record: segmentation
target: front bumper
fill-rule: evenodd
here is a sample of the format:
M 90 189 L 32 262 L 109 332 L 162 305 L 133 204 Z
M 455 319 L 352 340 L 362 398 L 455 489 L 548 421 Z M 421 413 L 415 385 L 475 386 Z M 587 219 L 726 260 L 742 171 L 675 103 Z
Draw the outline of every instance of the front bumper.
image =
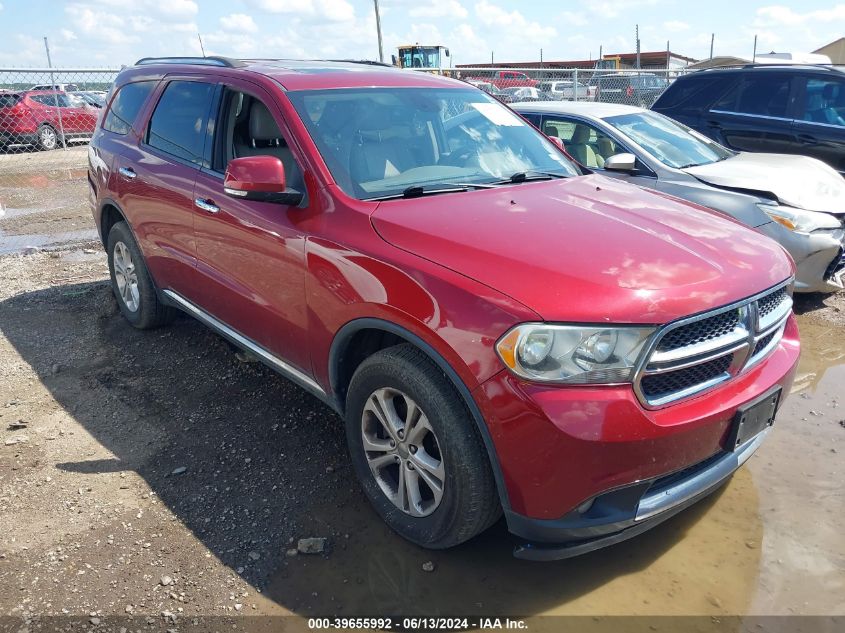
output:
M 508 373 L 500 373 L 481 385 L 476 398 L 491 431 L 508 494 L 509 507 L 504 510 L 510 530 L 518 539 L 517 556 L 539 560 L 570 557 L 625 540 L 658 524 L 718 488 L 753 453 L 765 437 L 765 432 L 734 451 L 724 450 L 736 410 L 778 386 L 785 397 L 791 388 L 800 350 L 796 321 L 790 316 L 779 344 L 765 360 L 714 390 L 656 411 L 642 408 L 630 385 L 597 387 L 551 387 L 525 383 Z
M 522 534 L 532 533 L 538 538 L 518 543 L 513 554 L 519 558 L 539 561 L 556 560 L 573 557 L 629 539 L 665 521 L 713 492 L 726 483 L 736 470 L 750 458 L 771 431 L 767 429 L 732 452 L 722 452 L 698 466 L 693 467 L 677 476 L 670 476 L 650 482 L 638 482 L 624 495 L 629 501 L 636 500 L 636 495 L 643 492 L 627 517 L 616 521 L 604 522 L 591 526 L 572 527 L 564 521 L 540 525 L 536 521 L 522 524 L 519 529 Z M 592 509 L 602 505 L 602 497 L 620 496 L 616 491 L 599 497 L 592 505 Z M 564 536 L 571 539 L 557 544 L 548 544 L 545 538 L 552 537 L 559 539 Z M 514 523 L 519 523 L 521 517 L 510 517 Z M 579 522 L 577 517 L 567 522 L 573 524 Z
M 791 255 L 796 265 L 794 292 L 817 292 L 828 293 L 840 291 L 845 287 L 845 229 L 820 230 L 807 234 L 794 233 L 776 222 L 771 222 L 757 229 L 782 244 Z

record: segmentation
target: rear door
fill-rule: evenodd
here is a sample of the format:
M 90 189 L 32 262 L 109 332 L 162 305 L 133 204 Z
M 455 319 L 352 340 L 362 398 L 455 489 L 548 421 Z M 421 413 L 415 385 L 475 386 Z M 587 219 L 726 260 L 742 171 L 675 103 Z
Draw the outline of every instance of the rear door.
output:
M 826 162 L 845 176 L 845 79 L 838 74 L 831 73 L 830 77 L 816 74 L 801 77 L 795 124 L 797 138 L 803 153 Z
M 159 288 L 171 288 L 195 302 L 200 295 L 196 274 L 196 245 L 194 235 L 194 184 L 200 168 L 210 166 L 210 145 L 207 141 L 209 114 L 217 96 L 218 85 L 205 81 L 203 76 L 167 76 L 150 100 L 155 103 L 136 142 L 127 143 L 115 160 L 118 201 L 129 220 L 149 268 Z
M 729 91 L 713 104 L 703 118 L 701 131 L 726 146 L 738 151 L 801 154 L 801 145 L 797 139 L 792 117 L 798 84 L 792 73 L 782 72 L 752 72 L 745 73 L 734 89 Z

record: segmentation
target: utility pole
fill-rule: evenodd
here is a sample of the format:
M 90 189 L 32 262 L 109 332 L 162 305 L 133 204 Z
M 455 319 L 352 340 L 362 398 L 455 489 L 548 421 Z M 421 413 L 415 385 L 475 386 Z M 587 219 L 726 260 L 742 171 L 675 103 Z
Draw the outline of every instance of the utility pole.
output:
M 55 81 L 52 65 L 50 51 L 48 42 L 48 38 L 45 36 L 43 37 L 46 53 L 51 85 L 51 89 L 53 90 L 53 99 L 55 108 L 57 112 L 61 143 L 63 148 L 67 151 L 67 145 L 63 126 L 62 109 L 59 104 L 58 97 L 58 87 Z
M 756 56 L 757 40 L 757 36 L 755 33 L 754 40 L 754 45 L 753 50 L 752 63 L 756 63 Z
M 374 5 L 375 15 L 377 32 L 379 53 L 379 61 L 383 63 L 384 61 L 383 47 L 381 26 L 380 21 L 380 14 L 378 0 L 374 0 Z
M 544 63 L 543 62 L 543 50 L 544 49 L 540 48 L 540 64 Z
M 710 60 L 712 60 L 713 56 L 714 41 L 715 37 L 715 33 L 711 33 L 711 37 L 710 54 Z
M 635 27 L 636 47 L 636 68 L 639 70 L 641 66 L 640 63 L 640 41 L 638 31 L 638 23 Z
M 666 66 L 667 72 L 670 68 L 670 44 L 669 40 L 667 40 L 666 51 Z M 667 73 L 667 78 L 668 76 L 668 71 Z

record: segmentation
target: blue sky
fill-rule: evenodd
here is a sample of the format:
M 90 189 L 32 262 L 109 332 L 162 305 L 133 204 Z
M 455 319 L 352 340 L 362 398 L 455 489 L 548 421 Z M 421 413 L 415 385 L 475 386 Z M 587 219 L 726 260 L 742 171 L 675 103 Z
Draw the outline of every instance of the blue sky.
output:
M 648 0 L 380 0 L 386 59 L 398 44 L 416 42 L 449 46 L 454 64 L 488 61 L 493 50 L 497 61 L 534 61 L 542 47 L 544 59 L 582 59 L 597 55 L 601 44 L 605 53 L 634 51 L 634 25 L 639 22 L 642 50 L 664 50 L 668 39 L 674 52 L 697 58 L 709 55 L 710 33 L 716 32 L 715 55 L 751 56 L 754 34 L 759 36 L 758 51 L 810 51 L 845 34 L 845 5 L 804 0 L 783 5 L 770 2 Z M 247 57 L 349 58 L 378 58 L 372 0 L 0 0 L 0 66 L 44 66 L 43 36 L 49 36 L 55 66 L 121 66 L 143 56 L 200 54 L 196 32 L 202 33 L 207 53 Z

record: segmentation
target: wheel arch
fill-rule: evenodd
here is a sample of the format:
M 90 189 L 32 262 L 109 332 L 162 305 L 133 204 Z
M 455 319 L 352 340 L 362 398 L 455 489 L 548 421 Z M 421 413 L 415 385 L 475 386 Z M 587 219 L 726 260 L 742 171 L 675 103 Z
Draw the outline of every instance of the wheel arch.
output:
M 479 408 L 466 384 L 451 365 L 430 343 L 403 327 L 383 319 L 364 317 L 348 322 L 335 334 L 329 353 L 329 377 L 331 398 L 342 417 L 346 412 L 346 392 L 353 374 L 362 361 L 377 351 L 399 344 L 409 343 L 425 354 L 445 375 L 459 395 L 470 413 L 484 444 L 493 473 L 500 502 L 505 511 L 511 510 L 507 490 L 493 440 Z

